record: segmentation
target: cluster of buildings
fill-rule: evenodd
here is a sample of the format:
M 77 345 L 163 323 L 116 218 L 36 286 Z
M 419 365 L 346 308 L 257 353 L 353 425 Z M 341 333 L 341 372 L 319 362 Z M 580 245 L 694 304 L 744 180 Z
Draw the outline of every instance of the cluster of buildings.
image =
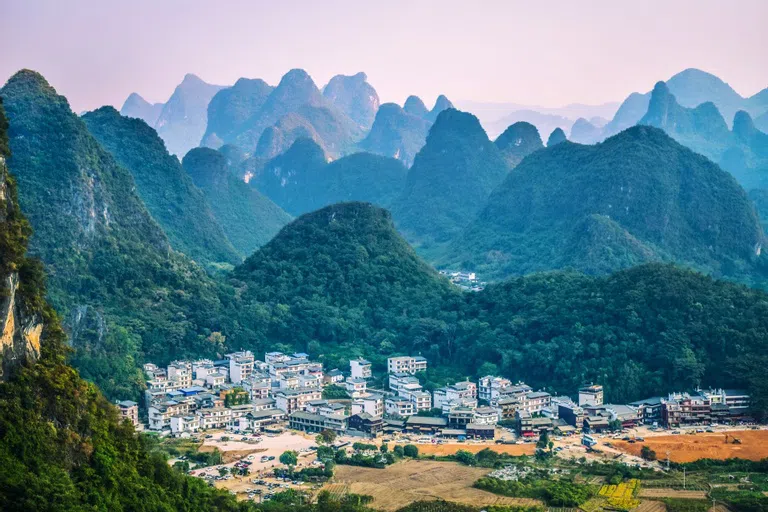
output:
M 402 432 L 440 435 L 444 437 L 492 439 L 497 423 L 515 427 L 520 436 L 529 437 L 557 429 L 563 433 L 576 431 L 597 432 L 618 426 L 630 427 L 641 423 L 664 427 L 737 421 L 748 419 L 750 399 L 744 391 L 717 389 L 687 393 L 674 393 L 626 404 L 605 404 L 602 385 L 591 384 L 579 388 L 577 400 L 532 389 L 527 384 L 496 376 L 485 376 L 474 382 L 466 379 L 428 392 L 420 383 L 418 374 L 427 370 L 427 360 L 420 356 L 399 356 L 387 360 L 387 390 L 369 387 L 373 375 L 371 362 L 361 358 L 350 360 L 348 375 L 337 369 L 325 372 L 319 362 L 311 361 L 306 353 L 267 352 L 261 362 L 249 351 L 230 353 L 223 360 L 174 361 L 164 368 L 151 364 L 144 365 L 147 381 L 146 397 L 148 429 L 158 431 L 168 430 L 175 434 L 215 428 L 227 428 L 240 431 L 277 429 L 286 424 L 293 429 L 311 432 L 330 430 L 340 434 L 375 436 L 382 432 Z M 117 404 L 121 414 L 138 426 L 139 420 L 137 403 L 124 401 Z M 349 396 L 347 400 L 323 400 L 323 388 L 330 385 L 343 387 Z M 430 415 L 418 415 L 422 411 L 430 411 Z
M 482 291 L 487 283 L 479 281 L 479 280 L 475 272 L 469 271 L 456 271 L 440 270 L 439 273 L 449 279 L 453 284 L 466 291 Z

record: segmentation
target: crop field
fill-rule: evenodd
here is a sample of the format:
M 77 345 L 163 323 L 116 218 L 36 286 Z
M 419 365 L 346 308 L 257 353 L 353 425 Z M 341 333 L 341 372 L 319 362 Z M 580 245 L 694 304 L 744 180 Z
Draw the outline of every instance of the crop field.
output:
M 446 443 L 448 444 L 418 444 L 419 453 L 423 455 L 437 455 L 441 456 L 452 455 L 461 450 L 468 451 L 472 453 L 476 453 L 484 449 L 488 448 L 495 452 L 516 456 L 525 455 L 533 455 L 536 448 L 534 444 L 481 444 Z
M 668 451 L 670 460 L 674 462 L 689 462 L 705 458 L 719 459 L 738 458 L 757 460 L 768 457 L 768 430 L 728 432 L 730 442 L 726 443 L 726 436 L 722 433 L 708 433 L 669 435 L 646 437 L 644 442 L 630 443 L 621 440 L 611 441 L 615 448 L 639 457 L 642 446 L 647 446 L 656 452 L 657 458 L 661 460 L 666 459 Z M 739 440 L 740 444 L 732 443 L 733 436 Z
M 639 491 L 639 496 L 645 498 L 674 498 L 697 499 L 702 499 L 706 498 L 706 491 L 700 490 L 688 490 L 665 488 L 644 488 Z
M 334 481 L 324 488 L 337 495 L 346 492 L 373 496 L 374 500 L 371 507 L 382 510 L 395 510 L 418 500 L 444 500 L 481 506 L 494 505 L 525 505 L 542 504 L 536 500 L 505 497 L 471 487 L 475 481 L 489 472 L 488 469 L 464 466 L 452 462 L 407 460 L 381 469 L 366 468 L 342 465 L 336 466 Z

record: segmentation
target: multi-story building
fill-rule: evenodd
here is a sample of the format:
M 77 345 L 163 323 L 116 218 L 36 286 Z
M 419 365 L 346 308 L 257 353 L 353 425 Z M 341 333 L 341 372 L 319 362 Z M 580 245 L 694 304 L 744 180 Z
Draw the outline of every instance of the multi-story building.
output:
M 343 382 L 344 378 L 343 373 L 338 369 L 333 369 L 325 374 L 323 380 L 324 384 L 338 384 Z
M 378 435 L 383 429 L 384 424 L 381 416 L 375 416 L 365 412 L 354 414 L 348 418 L 348 428 L 351 430 L 356 430 L 374 436 Z
M 551 395 L 546 392 L 538 391 L 540 392 L 529 392 L 519 398 L 520 402 L 519 409 L 524 410 L 532 414 L 541 413 L 544 409 L 549 407 L 551 402 Z
M 372 374 L 372 366 L 370 362 L 361 358 L 350 360 L 350 373 L 351 377 L 355 378 L 359 378 L 366 379 L 371 378 Z
M 664 397 L 651 397 L 646 399 L 633 402 L 628 405 L 630 405 L 637 408 L 640 421 L 645 424 L 654 425 L 659 425 L 663 423 L 663 409 Z
M 399 393 L 403 389 L 407 387 L 411 390 L 415 390 L 417 385 L 419 390 L 422 388 L 417 378 L 407 373 L 390 373 L 388 376 L 388 382 L 390 390 L 395 393 Z
M 729 416 L 734 417 L 742 417 L 748 415 L 751 403 L 751 397 L 745 390 L 733 389 L 711 389 L 709 390 L 700 391 L 701 394 L 710 400 L 711 405 L 721 404 L 727 406 Z
M 430 393 L 423 391 L 415 391 L 401 395 L 407 398 L 414 402 L 415 406 L 417 412 L 423 410 L 430 410 L 432 407 L 432 397 Z
M 225 428 L 232 419 L 232 411 L 230 408 L 220 407 L 212 408 L 201 409 L 196 412 L 200 422 L 200 429 Z
M 388 373 L 405 373 L 414 374 L 421 371 L 426 371 L 427 367 L 427 362 L 425 358 L 421 356 L 400 356 L 396 357 L 388 358 Z
M 205 381 L 206 386 L 210 388 L 215 388 L 225 384 L 226 380 L 226 376 L 223 374 L 218 372 L 211 373 L 206 376 Z
M 490 400 L 490 405 L 497 405 L 498 401 L 502 399 L 511 398 L 521 401 L 525 395 L 533 391 L 530 386 L 522 382 L 515 384 L 501 388 L 498 392 L 498 396 Z
M 481 407 L 474 408 L 472 423 L 480 425 L 494 425 L 498 422 L 499 418 L 499 414 L 496 408 L 486 406 Z
M 385 400 L 385 411 L 387 415 L 398 417 L 407 417 L 415 414 L 415 403 L 403 397 L 390 397 Z
M 262 398 L 258 399 L 253 399 L 251 402 L 254 411 L 269 410 L 276 409 L 276 400 L 273 398 Z
M 314 400 L 307 402 L 306 411 L 307 412 L 318 414 L 325 416 L 339 415 L 343 416 L 346 415 L 346 408 L 343 404 L 336 402 L 331 402 L 322 399 L 320 400 Z
M 229 376 L 232 383 L 237 384 L 247 380 L 254 371 L 254 365 L 255 357 L 251 351 L 242 351 L 228 354 L 226 356 L 229 361 Z
M 560 396 L 551 398 L 551 407 L 557 407 L 558 413 L 558 418 L 566 422 L 567 424 L 579 429 L 583 428 L 585 413 L 583 409 L 568 397 Z
M 216 372 L 216 368 L 213 361 L 208 359 L 203 359 L 201 360 L 194 361 L 191 363 L 192 375 L 194 380 L 201 380 L 204 382 L 206 377 L 208 374 Z
M 477 388 L 478 392 L 478 399 L 490 402 L 498 398 L 502 389 L 512 386 L 511 380 L 501 377 L 488 375 L 479 379 Z
M 183 402 L 178 402 L 171 400 L 150 405 L 148 409 L 149 429 L 154 430 L 162 430 L 170 426 L 170 417 L 177 415 L 184 415 L 188 413 L 190 408 L 189 403 Z
M 433 407 L 438 408 L 442 408 L 444 403 L 457 402 L 462 402 L 472 400 L 476 401 L 477 397 L 477 387 L 475 383 L 467 381 L 462 381 L 433 391 Z
M 324 430 L 330 430 L 338 434 L 346 433 L 348 417 L 344 416 L 326 416 L 319 414 L 301 411 L 296 411 L 288 415 L 290 429 L 313 433 L 318 433 Z
M 139 425 L 138 404 L 135 402 L 127 400 L 122 401 L 117 401 L 116 404 L 122 418 L 130 421 L 132 425 L 137 426 Z
M 196 432 L 200 429 L 200 419 L 197 415 L 192 414 L 188 415 L 177 415 L 170 417 L 169 425 L 172 433 L 177 434 L 187 432 L 191 433 Z
M 463 429 L 465 426 L 473 421 L 475 414 L 475 410 L 474 408 L 458 406 L 451 409 L 446 416 L 448 421 L 448 426 L 453 429 Z
M 362 378 L 352 377 L 348 377 L 345 382 L 345 387 L 348 395 L 353 399 L 360 398 L 367 393 L 367 381 Z
M 579 390 L 578 401 L 578 405 L 582 406 L 589 405 L 602 405 L 604 402 L 603 394 L 604 396 L 603 386 L 595 384 L 591 384 L 586 386 L 582 386 Z
M 190 362 L 186 361 L 175 361 L 167 366 L 167 376 L 170 381 L 174 381 L 178 383 L 178 388 L 187 387 L 192 386 L 192 366 Z
M 353 414 L 366 413 L 372 416 L 381 417 L 385 411 L 384 398 L 382 394 L 370 393 L 369 394 L 353 400 L 351 410 Z
M 663 406 L 662 415 L 665 425 L 670 427 L 682 425 L 707 424 L 711 422 L 711 403 L 709 398 L 702 394 L 676 393 L 671 393 L 665 401 Z
M 277 408 L 283 410 L 289 415 L 296 411 L 302 411 L 306 409 L 307 402 L 314 400 L 320 400 L 322 396 L 321 390 L 309 388 L 308 389 L 288 390 L 279 390 L 274 396 Z
M 515 420 L 515 414 L 520 404 L 519 398 L 514 397 L 502 397 L 495 400 L 497 411 L 498 409 L 501 421 L 509 422 Z

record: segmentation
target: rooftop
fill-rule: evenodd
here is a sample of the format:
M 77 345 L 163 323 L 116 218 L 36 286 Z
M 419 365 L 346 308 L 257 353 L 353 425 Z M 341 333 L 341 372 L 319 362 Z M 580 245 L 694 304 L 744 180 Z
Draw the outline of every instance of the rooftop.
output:
M 447 425 L 447 419 L 442 417 L 432 417 L 414 416 L 410 416 L 406 421 L 406 425 L 416 425 L 439 426 L 443 426 Z

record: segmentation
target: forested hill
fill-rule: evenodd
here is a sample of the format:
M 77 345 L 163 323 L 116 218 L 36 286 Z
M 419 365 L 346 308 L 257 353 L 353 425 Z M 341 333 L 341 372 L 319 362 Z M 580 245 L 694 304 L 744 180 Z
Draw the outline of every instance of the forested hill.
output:
M 154 219 L 159 223 L 170 240 L 173 248 L 204 264 L 222 262 L 234 264 L 241 262 L 241 258 L 226 236 L 213 214 L 203 194 L 197 189 L 189 176 L 185 173 L 176 157 L 169 154 L 162 140 L 153 129 L 142 120 L 121 116 L 113 107 L 104 107 L 81 116 L 91 134 L 111 153 L 119 164 L 131 172 L 139 195 Z
M 185 476 L 170 467 L 163 457 L 149 454 L 129 424 L 120 422 L 117 411 L 101 394 L 95 386 L 82 380 L 74 369 L 65 363 L 66 337 L 58 322 L 58 317 L 44 299 L 43 276 L 40 265 L 24 256 L 29 226 L 20 214 L 15 192 L 15 184 L 0 158 L 1 195 L 0 234 L 0 258 L 3 283 L 14 272 L 19 278 L 15 323 L 20 326 L 40 324 L 38 352 L 29 358 L 3 359 L 4 372 L 0 388 L 0 510 L 9 511 L 55 510 L 60 511 L 111 510 L 207 512 L 213 510 L 234 512 L 243 508 L 229 494 L 209 488 L 205 482 Z M 7 122 L 0 102 L 0 157 L 8 157 Z M 8 347 L 2 339 L 3 358 L 9 355 Z
M 453 244 L 447 261 L 472 268 L 490 277 L 500 278 L 546 270 L 571 268 L 593 274 L 603 274 L 648 261 L 672 261 L 722 276 L 750 281 L 761 275 L 759 255 L 764 236 L 755 209 L 735 179 L 712 162 L 679 144 L 659 129 L 637 125 L 593 147 L 566 142 L 536 152 L 526 157 L 494 192 L 478 217 Z
M 74 362 L 87 378 L 95 380 L 110 396 L 135 397 L 143 379 L 138 366 L 142 358 L 163 359 L 206 350 L 204 323 L 210 325 L 212 314 L 219 310 L 218 285 L 197 265 L 172 249 L 165 234 L 149 213 L 136 192 L 134 179 L 89 133 L 84 122 L 72 112 L 65 98 L 61 96 L 37 73 L 25 69 L 14 75 L 0 91 L 8 115 L 11 156 L 8 162 L 18 180 L 20 206 L 35 230 L 30 242 L 30 252 L 44 263 L 49 276 L 49 297 L 68 329 L 75 349 Z

